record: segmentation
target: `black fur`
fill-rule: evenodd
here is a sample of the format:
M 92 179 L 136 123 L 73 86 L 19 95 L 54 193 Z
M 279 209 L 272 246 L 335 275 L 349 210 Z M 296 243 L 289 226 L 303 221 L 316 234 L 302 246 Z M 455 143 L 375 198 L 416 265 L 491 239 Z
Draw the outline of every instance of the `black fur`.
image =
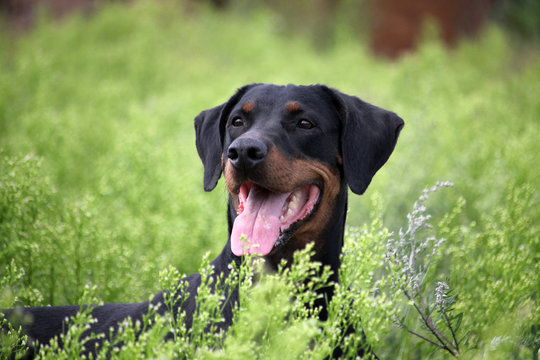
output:
M 249 115 L 249 131 L 270 147 L 274 147 L 288 158 L 297 158 L 315 161 L 335 169 L 341 174 L 333 213 L 314 241 L 321 241 L 316 259 L 333 270 L 333 280 L 338 281 L 339 259 L 343 242 L 347 203 L 347 184 L 356 195 L 364 193 L 376 171 L 385 163 L 393 150 L 403 123 L 397 115 L 325 86 L 321 85 L 308 86 L 253 84 L 241 88 L 226 103 L 202 112 L 195 118 L 196 147 L 204 166 L 204 190 L 210 191 L 214 189 L 222 173 L 222 159 L 227 160 L 229 145 L 242 134 L 229 126 L 232 116 L 238 112 L 240 100 L 254 102 L 258 105 Z M 79 306 L 57 306 L 15 309 L 7 312 L 8 316 L 17 317 L 17 313 L 29 317 L 32 321 L 24 326 L 25 332 L 33 339 L 45 344 L 54 336 L 59 334 L 66 329 L 65 319 L 74 315 L 79 311 Z M 149 302 L 129 304 L 105 304 L 94 309 L 92 315 L 98 320 L 89 331 L 96 333 L 107 332 L 125 318 L 140 319 L 148 310 Z M 231 252 L 230 235 L 236 212 L 230 199 L 228 211 L 229 237 L 220 255 L 212 262 L 216 274 L 229 274 L 229 263 L 240 259 Z M 295 115 L 284 112 L 282 108 L 289 100 L 301 103 L 304 116 L 316 123 L 317 131 L 303 132 L 294 126 Z M 238 299 L 237 289 L 229 289 L 233 292 L 224 308 L 224 321 L 220 326 L 226 329 L 232 322 L 232 310 Z M 290 258 L 292 250 L 285 244 L 266 260 L 274 269 L 281 258 Z M 181 310 L 187 313 L 187 327 L 191 324 L 196 307 L 194 295 L 182 304 Z M 188 292 L 193 295 L 200 284 L 200 274 L 195 274 L 184 279 L 189 285 Z M 163 303 L 163 292 L 154 296 L 153 304 Z M 324 289 L 324 297 L 328 300 L 332 297 L 333 288 Z M 324 302 L 320 302 L 323 307 L 320 318 L 325 319 L 327 315 Z

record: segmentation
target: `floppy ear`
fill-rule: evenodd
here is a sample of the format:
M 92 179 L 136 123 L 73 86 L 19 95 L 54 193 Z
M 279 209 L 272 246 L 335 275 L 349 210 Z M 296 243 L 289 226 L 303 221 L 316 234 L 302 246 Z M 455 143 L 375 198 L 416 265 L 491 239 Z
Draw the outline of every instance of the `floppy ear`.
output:
M 196 147 L 200 158 L 204 166 L 204 190 L 209 191 L 213 190 L 217 184 L 222 172 L 221 166 L 222 142 L 220 136 L 219 125 L 220 115 L 225 104 L 203 111 L 195 118 L 194 123 L 196 135 Z
M 334 89 L 326 88 L 331 92 L 335 104 L 342 119 L 341 146 L 345 177 L 352 191 L 357 194 L 363 194 L 366 190 L 376 172 L 380 169 L 388 159 L 394 148 L 404 123 L 402 119 L 394 113 L 367 103 L 355 97 L 344 94 Z
M 241 88 L 225 103 L 219 106 L 203 111 L 194 119 L 194 123 L 196 135 L 196 147 L 199 155 L 204 166 L 204 191 L 212 191 L 216 186 L 222 172 L 221 158 L 223 151 L 223 139 L 225 123 L 230 112 L 234 106 L 247 90 L 259 84 L 251 84 Z

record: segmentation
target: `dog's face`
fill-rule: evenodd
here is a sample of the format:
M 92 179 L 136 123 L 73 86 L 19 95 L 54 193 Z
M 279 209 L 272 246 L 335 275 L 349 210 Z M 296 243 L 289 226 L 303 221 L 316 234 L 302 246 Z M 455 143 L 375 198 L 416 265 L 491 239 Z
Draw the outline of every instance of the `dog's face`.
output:
M 306 240 L 305 232 L 313 232 L 313 226 L 303 226 L 308 223 L 323 225 L 325 217 L 330 211 L 341 181 L 339 166 L 341 156 L 339 151 L 340 125 L 338 112 L 322 89 L 311 91 L 296 87 L 258 86 L 248 90 L 235 105 L 225 119 L 223 155 L 223 164 L 225 181 L 237 214 L 231 236 L 232 251 L 237 255 L 255 252 L 266 256 L 289 241 L 294 233 L 296 239 Z
M 374 174 L 387 159 L 394 146 L 403 123 L 396 115 L 324 86 L 282 86 L 257 84 L 243 87 L 225 104 L 201 113 L 196 119 L 197 147 L 205 168 L 205 190 L 213 190 L 222 172 L 236 213 L 231 233 L 231 250 L 236 255 L 254 253 L 270 256 L 284 247 L 298 249 L 310 241 L 316 241 L 335 209 L 337 196 L 347 182 L 354 192 L 363 193 Z

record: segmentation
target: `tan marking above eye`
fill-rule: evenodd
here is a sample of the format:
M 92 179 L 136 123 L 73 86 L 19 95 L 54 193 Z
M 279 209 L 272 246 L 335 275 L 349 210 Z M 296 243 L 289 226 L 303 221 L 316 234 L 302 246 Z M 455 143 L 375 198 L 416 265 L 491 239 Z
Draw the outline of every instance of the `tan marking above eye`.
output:
M 296 102 L 294 101 L 290 101 L 292 102 L 287 103 L 287 110 L 292 113 L 300 111 L 301 109 L 300 105 Z
M 255 105 L 253 102 L 248 102 L 244 104 L 241 109 L 243 109 L 241 110 L 247 113 L 250 112 L 254 109 Z

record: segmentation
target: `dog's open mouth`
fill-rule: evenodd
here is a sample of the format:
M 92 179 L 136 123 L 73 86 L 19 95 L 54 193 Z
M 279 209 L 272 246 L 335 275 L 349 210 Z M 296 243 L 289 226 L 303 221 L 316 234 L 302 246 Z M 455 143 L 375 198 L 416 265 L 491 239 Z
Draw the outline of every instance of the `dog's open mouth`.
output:
M 273 192 L 249 181 L 241 185 L 238 197 L 239 204 L 238 209 L 238 215 L 235 219 L 231 235 L 231 244 L 232 252 L 238 256 L 255 253 L 263 256 L 267 255 L 276 247 L 283 243 L 290 234 L 290 230 L 294 230 L 313 213 L 318 203 L 321 188 L 314 184 L 303 185 L 288 193 L 281 193 Z

